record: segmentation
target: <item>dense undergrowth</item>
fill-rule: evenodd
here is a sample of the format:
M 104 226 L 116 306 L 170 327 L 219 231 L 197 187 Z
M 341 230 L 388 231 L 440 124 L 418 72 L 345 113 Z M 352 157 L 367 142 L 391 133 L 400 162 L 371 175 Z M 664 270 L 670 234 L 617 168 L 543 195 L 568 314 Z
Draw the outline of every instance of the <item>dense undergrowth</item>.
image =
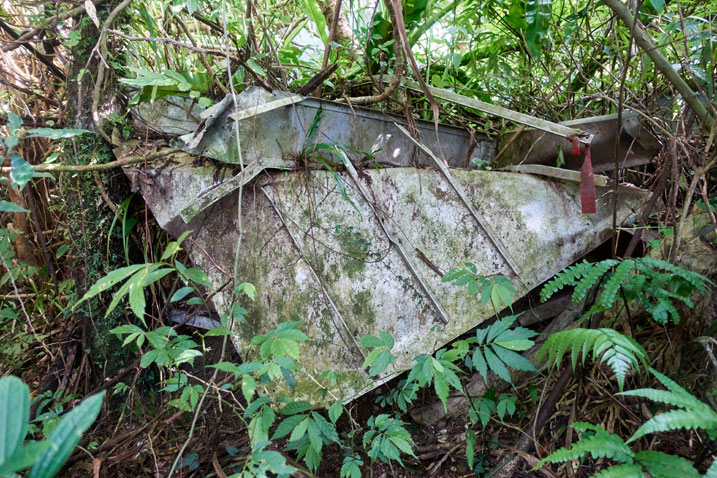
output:
M 717 439 L 714 271 L 714 164 L 715 2 L 640 2 L 637 16 L 667 64 L 676 65 L 685 85 L 677 83 L 632 35 L 633 29 L 609 2 L 569 1 L 402 2 L 300 2 L 125 2 L 71 4 L 1 3 L 0 153 L 4 159 L 0 220 L 0 475 L 49 476 L 427 476 L 512 476 L 521 474 L 642 477 L 717 476 Z M 215 314 L 211 303 L 218 286 L 188 260 L 189 239 L 167 237 L 117 165 L 86 169 L 115 161 L 114 148 L 132 144 L 141 159 L 170 140 L 133 121 L 129 107 L 171 95 L 187 96 L 202 108 L 253 85 L 349 101 L 413 119 L 433 119 L 496 136 L 512 136 L 507 120 L 395 86 L 417 74 L 431 85 L 556 121 L 634 110 L 644 119 L 660 147 L 651 163 L 617 170 L 617 180 L 652 190 L 657 199 L 632 229 L 614 228 L 612 244 L 560 273 L 527 299 L 514 303 L 515 286 L 508 277 L 479 275 L 474 264 L 458 264 L 444 276 L 444 287 L 467 287 L 478 306 L 494 307 L 496 317 L 436 352 L 415 357 L 412 369 L 350 404 L 332 396 L 326 409 L 266 392 L 275 382 L 292 391 L 307 337 L 301 321 L 285 321 L 253 338 L 251 350 L 236 352 L 230 339 L 256 292 L 241 276 L 229 286 L 235 300 L 219 326 L 207 332 L 169 321 L 169 309 L 181 305 L 187 316 Z M 567 330 L 554 330 L 544 324 L 522 326 L 520 311 L 568 291 L 576 312 Z M 395 337 L 383 332 L 357 338 L 367 352 L 362 371 L 373 378 L 393 369 Z M 306 159 L 332 171 L 343 166 L 320 156 L 331 144 L 305 144 Z M 708 218 L 695 236 L 688 226 L 698 214 Z M 348 234 L 364 260 L 372 260 L 366 245 Z M 310 81 L 326 66 L 334 68 L 316 84 Z M 383 74 L 393 74 L 397 82 L 380 85 Z M 327 369 L 321 380 L 342 381 Z M 426 426 L 424 411 L 435 418 Z

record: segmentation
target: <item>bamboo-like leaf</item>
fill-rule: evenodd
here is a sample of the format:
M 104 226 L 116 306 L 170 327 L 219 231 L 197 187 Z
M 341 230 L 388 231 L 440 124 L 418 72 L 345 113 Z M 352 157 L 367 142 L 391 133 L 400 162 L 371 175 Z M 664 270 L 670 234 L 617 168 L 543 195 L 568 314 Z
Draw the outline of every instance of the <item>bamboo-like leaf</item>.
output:
M 11 376 L 0 379 L 0 465 L 16 452 L 23 443 L 27 429 L 29 417 L 30 402 L 28 386 L 22 382 L 19 378 Z
M 542 43 L 547 33 L 550 23 L 552 0 L 527 0 L 526 13 L 526 18 L 527 28 L 525 34 L 527 48 L 531 55 L 537 58 L 540 58 L 542 47 Z
M 92 425 L 101 410 L 104 392 L 102 392 L 85 399 L 63 417 L 48 438 L 50 446 L 40 457 L 30 472 L 30 478 L 53 478 L 68 458 L 82 437 L 83 433 Z

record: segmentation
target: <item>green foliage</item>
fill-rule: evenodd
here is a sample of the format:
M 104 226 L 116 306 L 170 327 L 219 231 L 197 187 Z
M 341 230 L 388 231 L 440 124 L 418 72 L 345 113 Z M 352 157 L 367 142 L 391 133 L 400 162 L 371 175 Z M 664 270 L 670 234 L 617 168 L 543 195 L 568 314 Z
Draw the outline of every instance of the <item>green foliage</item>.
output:
M 527 48 L 530 54 L 539 59 L 541 55 L 543 41 L 547 34 L 550 25 L 552 0 L 526 0 L 525 18 L 527 25 L 525 32 L 525 36 Z
M 679 315 L 673 301 L 676 300 L 690 307 L 695 306 L 689 296 L 694 292 L 704 294 L 708 291 L 707 284 L 714 285 L 708 278 L 665 261 L 649 257 L 634 259 L 625 259 L 621 261 L 610 259 L 595 263 L 583 262 L 567 268 L 558 274 L 543 287 L 540 296 L 543 302 L 556 292 L 566 286 L 574 286 L 573 301 L 578 302 L 585 298 L 590 288 L 604 281 L 601 294 L 586 315 L 603 310 L 610 310 L 618 297 L 618 292 L 622 291 L 622 295 L 627 302 L 638 302 L 651 314 L 655 321 L 665 324 L 670 316 L 674 322 L 679 322 Z
M 654 478 L 671 478 L 675 477 L 696 478 L 701 476 L 692 463 L 681 457 L 657 451 L 647 450 L 634 452 L 628 445 L 647 434 L 683 429 L 705 429 L 712 439 L 717 435 L 717 413 L 666 376 L 650 368 L 650 372 L 669 390 L 661 390 L 648 388 L 619 393 L 619 395 L 648 398 L 654 401 L 680 408 L 658 414 L 643 424 L 633 436 L 626 442 L 615 434 L 606 432 L 602 427 L 585 423 L 574 423 L 572 426 L 583 434 L 582 438 L 573 444 L 570 449 L 562 448 L 552 453 L 538 463 L 534 469 L 539 468 L 547 463 L 557 463 L 585 457 L 589 454 L 595 459 L 605 457 L 625 464 L 607 468 L 595 475 L 596 477 L 641 478 L 644 471 Z M 717 460 L 710 468 L 705 476 L 710 477 L 710 472 L 717 469 Z
M 9 475 L 32 466 L 29 476 L 33 478 L 51 478 L 55 476 L 80 441 L 84 432 L 93 424 L 102 407 L 103 393 L 94 395 L 84 400 L 61 418 L 54 429 L 44 441 L 30 441 L 23 444 L 27 433 L 30 408 L 29 389 L 20 379 L 10 376 L 0 379 L 0 476 Z
M 368 373 L 371 377 L 379 375 L 385 371 L 389 365 L 395 361 L 395 356 L 390 352 L 394 345 L 394 340 L 391 335 L 383 331 L 379 331 L 379 336 L 365 336 L 360 339 L 361 343 L 371 351 L 364 361 L 362 368 L 370 367 Z
M 407 379 L 407 383 L 415 383 L 420 389 L 428 384 L 433 383 L 436 394 L 443 403 L 445 409 L 447 405 L 447 400 L 451 386 L 457 390 L 462 391 L 463 388 L 460 379 L 457 374 L 461 372 L 460 368 L 454 363 L 461 358 L 465 354 L 456 348 L 450 350 L 442 349 L 435 354 L 435 358 L 426 354 L 422 354 L 414 358 L 415 363 L 411 370 Z
M 705 429 L 713 440 L 717 435 L 717 414 L 706 404 L 700 401 L 695 397 L 669 378 L 654 369 L 649 370 L 668 390 L 660 390 L 648 388 L 624 392 L 620 395 L 643 397 L 661 403 L 679 408 L 658 414 L 642 425 L 628 441 L 630 443 L 648 434 L 679 429 Z
M 400 456 L 404 453 L 415 458 L 413 450 L 414 444 L 409 432 L 404 427 L 406 424 L 402 421 L 385 414 L 381 414 L 375 417 L 372 416 L 368 421 L 369 430 L 364 433 L 363 440 L 363 444 L 373 464 L 377 459 L 385 463 L 396 460 L 403 466 Z
M 125 282 L 115 294 L 105 312 L 105 318 L 110 314 L 124 297 L 128 297 L 130 307 L 135 316 L 145 323 L 144 315 L 146 304 L 145 294 L 148 287 L 171 273 L 176 273 L 184 280 L 193 286 L 195 291 L 199 292 L 198 286 L 211 287 L 205 272 L 195 267 L 188 268 L 176 259 L 176 255 L 181 249 L 181 244 L 192 231 L 186 231 L 177 241 L 173 241 L 168 244 L 160 259 L 160 262 L 130 265 L 113 271 L 98 280 L 89 289 L 75 307 L 123 282 Z
M 490 303 L 496 312 L 500 310 L 504 307 L 510 307 L 513 302 L 513 296 L 515 293 L 515 289 L 510 279 L 504 276 L 498 275 L 492 277 L 488 277 L 478 274 L 475 264 L 466 262 L 465 267 L 452 269 L 442 277 L 442 282 L 454 282 L 456 286 L 466 286 L 472 295 L 476 295 L 481 294 L 481 304 L 484 306 Z
M 576 459 L 591 455 L 594 459 L 603 458 L 608 458 L 618 462 L 631 464 L 633 463 L 635 454 L 620 437 L 612 433 L 607 432 L 600 426 L 582 422 L 577 422 L 572 424 L 573 428 L 584 434 L 584 438 L 572 444 L 570 449 L 562 448 L 552 453 L 542 460 L 536 465 L 535 469 L 542 467 L 546 463 L 558 463 Z M 593 433 L 585 433 L 589 431 Z
M 470 358 L 467 362 L 468 367 L 478 372 L 486 382 L 489 369 L 506 382 L 512 382 L 508 368 L 519 370 L 537 372 L 533 364 L 517 352 L 527 350 L 533 346 L 535 342 L 530 339 L 538 333 L 523 327 L 510 328 L 517 319 L 519 315 L 512 315 L 496 321 L 488 327 L 477 330 L 475 340 L 476 345 Z
M 609 328 L 593 329 L 576 328 L 555 333 L 549 337 L 538 352 L 537 359 L 541 360 L 545 356 L 549 365 L 555 364 L 559 367 L 565 353 L 570 350 L 573 369 L 576 367 L 578 359 L 582 354 L 582 363 L 584 364 L 588 354 L 592 353 L 593 357 L 608 365 L 615 373 L 620 389 L 622 390 L 627 372 L 632 368 L 638 368 L 640 363 L 647 368 L 648 360 L 646 352 L 635 340 Z

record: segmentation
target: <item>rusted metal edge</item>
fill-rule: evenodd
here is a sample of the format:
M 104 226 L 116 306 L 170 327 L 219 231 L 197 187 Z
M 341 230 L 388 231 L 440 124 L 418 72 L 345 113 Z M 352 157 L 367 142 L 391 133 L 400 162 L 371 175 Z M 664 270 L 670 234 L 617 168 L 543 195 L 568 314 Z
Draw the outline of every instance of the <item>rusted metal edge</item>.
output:
M 543 131 L 570 139 L 576 137 L 582 144 L 590 144 L 593 139 L 593 135 L 577 128 L 573 128 L 522 113 L 503 107 L 485 102 L 450 91 L 433 87 L 429 85 L 427 89 L 436 97 L 484 112 L 485 113 L 491 114 Z M 407 79 L 402 79 L 401 82 L 404 86 L 417 91 L 422 92 L 423 90 L 419 84 Z M 385 83 L 389 83 L 393 80 L 393 75 L 383 75 L 382 79 Z
M 407 130 L 397 123 L 394 123 L 398 129 L 412 141 L 416 146 L 433 159 L 436 164 L 459 197 L 481 228 L 485 231 L 490 240 L 520 281 L 522 279 L 520 271 L 515 261 L 510 254 L 500 238 L 484 219 L 473 207 L 462 188 L 453 178 L 447 167 L 431 150 L 411 136 Z

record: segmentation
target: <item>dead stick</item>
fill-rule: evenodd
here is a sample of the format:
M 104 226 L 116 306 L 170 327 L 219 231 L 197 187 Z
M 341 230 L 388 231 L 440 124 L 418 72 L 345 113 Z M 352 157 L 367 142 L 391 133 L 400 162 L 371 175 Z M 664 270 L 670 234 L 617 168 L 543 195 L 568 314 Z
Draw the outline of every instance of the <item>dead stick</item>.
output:
M 35 172 L 47 172 L 51 173 L 55 172 L 72 173 L 92 172 L 97 171 L 104 171 L 127 165 L 148 161 L 147 162 L 165 157 L 180 151 L 178 147 L 163 150 L 152 154 L 144 155 L 132 156 L 106 163 L 83 165 L 53 164 L 32 166 Z M 0 167 L 0 173 L 5 174 L 10 173 L 13 167 Z

